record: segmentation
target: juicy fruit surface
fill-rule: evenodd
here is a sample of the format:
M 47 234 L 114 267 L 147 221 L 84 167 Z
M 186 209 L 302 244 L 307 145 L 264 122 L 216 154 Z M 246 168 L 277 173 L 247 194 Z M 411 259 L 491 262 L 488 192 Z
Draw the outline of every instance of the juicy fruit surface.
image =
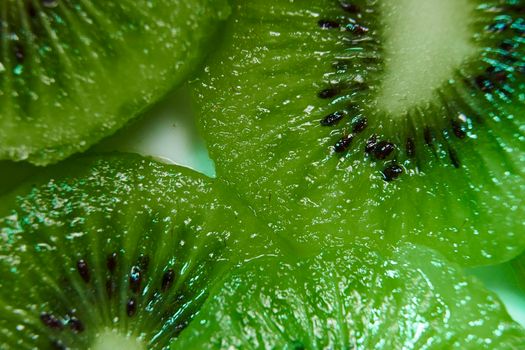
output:
M 519 349 L 525 346 L 525 332 L 509 318 L 495 296 L 485 291 L 476 281 L 463 277 L 459 269 L 445 262 L 442 257 L 427 249 L 411 245 L 404 245 L 386 254 L 376 252 L 369 246 L 361 244 L 349 250 L 327 251 L 310 259 L 298 261 L 267 258 L 247 264 L 228 278 L 217 294 L 209 298 L 193 323 L 172 346 L 173 349 L 381 349 Z
M 209 290 L 226 269 L 239 262 L 264 251 L 258 247 L 266 243 L 255 229 L 248 213 L 238 208 L 206 178 L 191 171 L 135 156 L 109 156 L 98 158 L 81 158 L 53 168 L 0 200 L 0 327 L 0 349 L 92 348 L 103 349 L 114 343 L 135 344 L 136 349 L 158 349 L 164 347 L 186 327 L 207 296 Z
M 525 188 L 524 175 L 524 64 L 523 60 L 524 4 L 518 1 L 419 1 L 405 0 L 400 2 L 323 0 L 315 3 L 296 1 L 276 2 L 256 1 L 237 1 L 221 47 L 211 57 L 202 75 L 194 85 L 203 132 L 216 165 L 218 175 L 246 195 L 246 201 L 278 232 L 308 246 L 348 242 L 360 234 L 381 242 L 408 241 L 431 246 L 463 265 L 480 265 L 509 260 L 525 247 L 525 207 L 521 204 Z M 422 20 L 412 9 L 426 10 Z
M 5 0 L 0 7 L 1 23 L 0 84 L 0 159 L 26 160 L 41 165 L 58 161 L 73 153 L 87 149 L 91 144 L 112 133 L 189 75 L 204 54 L 204 47 L 219 23 L 229 12 L 225 1 L 198 0 L 190 2 L 182 1 L 117 1 L 103 2 L 68 0 L 38 1 L 23 1 Z

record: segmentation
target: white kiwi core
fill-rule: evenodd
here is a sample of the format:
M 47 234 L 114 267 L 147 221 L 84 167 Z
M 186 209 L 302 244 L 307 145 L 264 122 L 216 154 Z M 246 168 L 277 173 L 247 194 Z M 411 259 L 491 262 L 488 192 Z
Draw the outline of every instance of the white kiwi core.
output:
M 146 350 L 146 348 L 142 342 L 137 338 L 124 335 L 118 332 L 114 331 L 107 330 L 97 336 L 94 344 L 91 350 Z
M 436 90 L 452 77 L 456 69 L 477 52 L 472 41 L 474 35 L 471 24 L 475 6 L 471 0 L 379 0 L 379 6 L 383 27 L 385 70 L 381 85 L 379 89 L 376 102 L 379 109 L 392 115 L 401 115 L 415 107 L 436 98 Z

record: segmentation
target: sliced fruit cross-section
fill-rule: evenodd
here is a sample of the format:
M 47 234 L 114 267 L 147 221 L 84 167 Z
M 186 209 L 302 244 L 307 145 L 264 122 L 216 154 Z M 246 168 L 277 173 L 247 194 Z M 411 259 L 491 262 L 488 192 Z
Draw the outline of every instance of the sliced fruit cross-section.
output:
M 254 0 L 235 2 L 233 17 L 227 27 L 225 39 L 193 86 L 204 134 L 219 176 L 246 195 L 245 200 L 279 233 L 308 247 L 352 241 L 357 236 L 365 236 L 379 242 L 409 241 L 437 248 L 449 258 L 465 265 L 482 265 L 510 259 L 525 247 L 525 208 L 522 204 L 525 191 L 525 122 L 525 68 L 523 42 L 525 31 L 524 4 L 519 1 L 448 0 L 356 1 L 323 0 L 315 2 Z
M 358 241 L 349 248 L 328 249 L 319 255 L 305 257 L 274 241 L 262 224 L 224 189 L 222 184 L 187 170 L 131 155 L 77 158 L 52 168 L 0 199 L 0 348 L 5 349 L 102 349 L 125 348 L 131 350 L 177 348 L 187 349 L 276 348 L 294 349 L 319 348 L 403 348 L 519 349 L 525 345 L 525 332 L 508 317 L 498 299 L 428 248 L 407 244 L 394 248 L 382 249 L 372 242 Z
M 193 172 L 134 156 L 110 156 L 102 158 L 83 158 L 52 168 L 0 201 L 0 349 L 89 349 L 109 349 L 114 343 L 127 344 L 132 349 L 162 349 L 187 326 L 206 298 L 210 289 L 228 268 L 255 254 L 260 255 L 266 242 L 255 229 L 250 215 L 213 185 L 210 180 Z
M 187 77 L 198 65 L 219 23 L 229 12 L 226 1 L 218 0 L 175 1 L 171 0 L 150 1 L 34 0 L 4 0 L 0 7 L 0 159 L 25 160 L 41 165 L 52 163 L 85 149 L 102 138 L 111 134 Z
M 405 245 L 388 253 L 379 253 L 367 244 L 359 244 L 351 249 L 325 252 L 312 258 L 298 261 L 273 258 L 255 261 L 243 267 L 228 278 L 206 302 L 190 328 L 186 329 L 172 345 L 171 349 L 352 349 L 359 350 L 382 349 L 519 349 L 525 347 L 525 331 L 507 316 L 503 307 L 493 294 L 484 291 L 480 284 L 471 279 L 463 277 L 459 269 L 444 262 L 441 256 L 428 249 L 411 245 Z

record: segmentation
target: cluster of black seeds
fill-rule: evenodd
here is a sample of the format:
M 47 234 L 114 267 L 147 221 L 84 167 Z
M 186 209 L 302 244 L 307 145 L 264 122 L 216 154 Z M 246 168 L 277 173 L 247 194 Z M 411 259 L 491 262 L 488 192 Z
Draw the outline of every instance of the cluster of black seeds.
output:
M 351 127 L 352 132 L 344 135 L 334 144 L 333 149 L 337 154 L 347 152 L 351 147 L 354 139 L 368 127 L 368 120 L 365 116 L 360 116 L 356 105 L 351 105 L 346 111 L 337 111 L 328 115 L 321 120 L 321 125 L 328 127 L 335 126 L 347 116 L 353 116 Z M 365 154 L 372 156 L 375 160 L 384 160 L 396 149 L 396 145 L 387 140 L 380 140 L 377 135 L 372 135 L 366 143 L 365 150 Z M 341 32 L 357 36 L 361 36 L 366 34 L 370 31 L 368 27 L 359 23 L 357 19 L 353 18 L 348 18 L 349 22 L 343 25 L 336 21 L 328 19 L 322 19 L 318 21 L 319 27 L 323 29 L 345 29 Z M 364 91 L 368 89 L 367 84 L 353 82 L 348 84 L 340 84 L 322 90 L 318 93 L 318 97 L 322 99 L 331 99 L 339 96 L 341 92 L 349 89 L 353 91 Z M 392 181 L 402 174 L 403 168 L 395 162 L 390 162 L 385 168 L 383 172 L 383 177 L 385 181 Z M 359 16 L 361 12 L 360 6 L 346 1 L 340 1 L 340 7 L 345 13 Z M 347 67 L 336 61 L 333 65 L 337 70 L 346 70 Z
M 455 90 L 451 97 L 443 97 L 443 105 L 449 112 L 449 124 L 440 126 L 425 126 L 417 128 L 420 132 L 414 131 L 404 138 L 404 144 L 396 144 L 390 140 L 395 138 L 372 134 L 366 141 L 363 153 L 367 159 L 383 163 L 382 176 L 385 181 L 389 182 L 396 179 L 404 173 L 407 163 L 401 165 L 398 156 L 402 151 L 406 160 L 416 160 L 412 163 L 418 168 L 422 165 L 417 161 L 418 151 L 416 144 L 425 147 L 437 158 L 442 154 L 447 154 L 448 162 L 455 168 L 461 168 L 461 162 L 457 153 L 448 141 L 451 135 L 460 140 L 467 138 L 468 123 L 483 124 L 483 117 L 458 94 L 454 95 Z M 486 32 L 493 35 L 498 35 L 499 41 L 496 60 L 497 64 L 479 63 L 487 65 L 482 74 L 477 73 L 472 77 L 464 77 L 464 84 L 472 93 L 479 94 L 489 101 L 500 100 L 508 103 L 516 92 L 510 84 L 516 74 L 525 74 L 525 65 L 520 46 L 525 36 L 525 21 L 521 16 L 525 11 L 525 5 L 509 3 L 496 8 L 486 9 L 492 13 L 514 14 L 517 16 L 496 16 L 494 22 L 486 26 Z M 345 119 L 350 119 L 352 133 L 345 132 L 333 145 L 334 154 L 341 154 L 351 150 L 355 139 L 368 127 L 370 116 L 363 116 L 356 106 L 352 104 L 345 110 L 337 111 L 324 117 L 319 123 L 324 127 L 334 127 Z M 341 9 L 345 15 L 344 20 L 320 19 L 317 24 L 323 30 L 337 30 L 343 35 L 351 35 L 359 38 L 369 33 L 367 26 L 359 23 L 365 10 L 354 2 L 338 1 Z M 340 82 L 318 92 L 318 98 L 330 100 L 338 98 L 343 94 L 368 90 L 366 83 Z M 338 71 L 353 69 L 343 62 L 335 62 L 331 65 Z M 368 58 L 366 63 L 375 63 L 373 58 Z
M 149 257 L 146 255 L 141 255 L 130 269 L 127 275 L 128 283 L 128 295 L 125 301 L 125 310 L 128 317 L 133 318 L 137 313 L 140 306 L 140 297 L 144 290 L 144 283 L 149 267 Z M 71 310 L 64 315 L 58 315 L 52 312 L 44 312 L 40 314 L 40 319 L 43 324 L 51 330 L 60 332 L 68 330 L 76 334 L 83 333 L 86 329 L 86 323 L 76 316 L 76 310 Z M 114 252 L 107 256 L 106 263 L 106 293 L 109 301 L 117 296 L 118 288 L 117 265 L 118 267 L 119 257 L 118 253 Z M 150 297 L 144 305 L 152 305 L 170 291 L 176 279 L 176 274 L 174 268 L 169 268 L 164 271 L 161 280 L 157 283 L 157 289 L 154 290 Z M 89 264 L 86 259 L 81 259 L 76 262 L 76 271 L 83 282 L 87 286 L 91 286 L 93 281 L 92 272 Z M 177 336 L 189 323 L 189 319 L 183 318 L 172 325 L 171 334 L 172 337 Z M 175 298 L 175 302 L 170 305 L 174 310 L 180 308 L 185 301 L 187 301 L 190 294 L 186 291 L 177 293 Z M 51 343 L 52 347 L 58 349 L 64 349 L 68 348 L 59 340 L 52 338 Z M 162 316 L 165 320 L 175 314 L 172 310 L 166 310 Z

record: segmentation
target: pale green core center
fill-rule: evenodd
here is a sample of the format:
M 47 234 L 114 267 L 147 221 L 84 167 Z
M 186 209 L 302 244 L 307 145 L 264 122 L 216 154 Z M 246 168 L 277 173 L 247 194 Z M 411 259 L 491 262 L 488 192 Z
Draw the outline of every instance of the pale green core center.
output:
M 452 78 L 454 72 L 461 64 L 475 53 L 475 47 L 472 41 L 473 33 L 470 25 L 473 12 L 475 8 L 471 0 L 380 0 L 381 19 L 383 17 L 385 70 L 383 79 L 378 94 L 376 102 L 379 109 L 393 115 L 401 115 L 416 106 L 436 99 L 436 89 L 440 87 L 448 80 Z
M 138 338 L 130 337 L 114 331 L 108 330 L 98 335 L 92 348 L 92 350 L 146 350 L 146 348 L 142 342 Z

